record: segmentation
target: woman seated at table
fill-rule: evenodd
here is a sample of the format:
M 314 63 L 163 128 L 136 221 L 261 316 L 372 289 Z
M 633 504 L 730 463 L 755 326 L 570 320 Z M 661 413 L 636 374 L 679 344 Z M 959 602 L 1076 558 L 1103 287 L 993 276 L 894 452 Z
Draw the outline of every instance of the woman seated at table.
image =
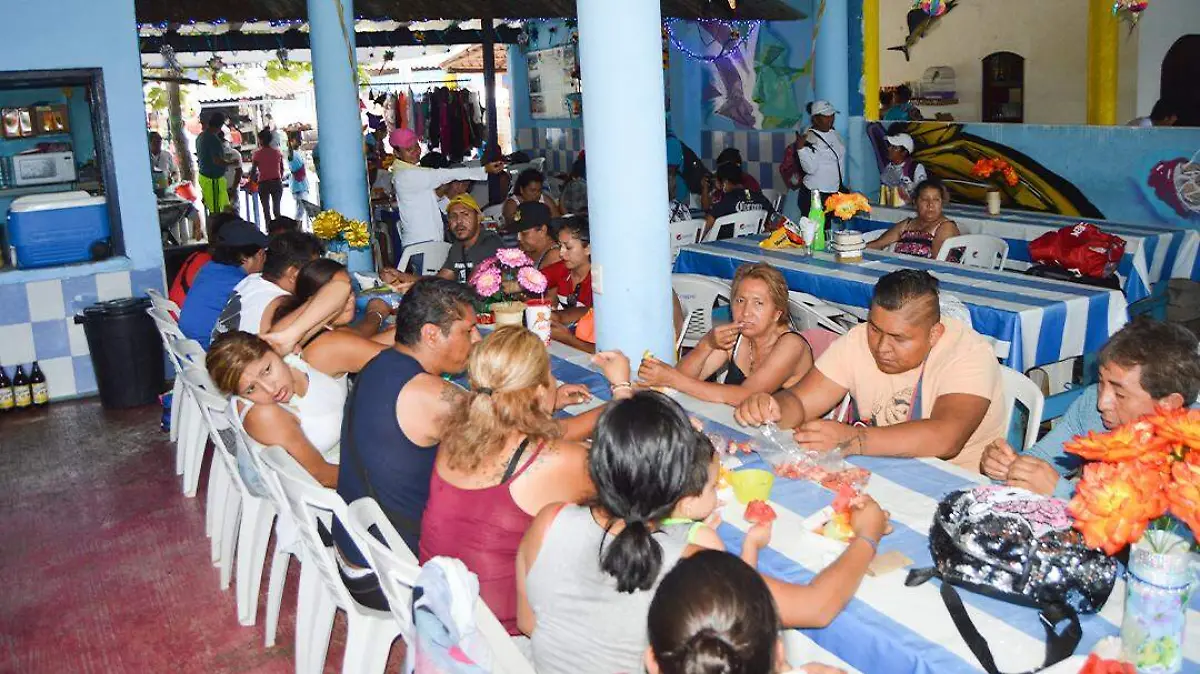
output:
M 544 203 L 550 210 L 553 217 L 561 217 L 563 213 L 558 204 L 549 195 L 544 192 L 545 176 L 542 172 L 531 168 L 522 171 L 518 174 L 512 194 L 504 203 L 502 214 L 505 223 L 512 224 L 512 217 L 521 203 L 536 202 Z
M 593 306 L 590 248 L 590 231 L 587 216 L 573 216 L 559 219 L 557 236 L 561 259 L 568 273 L 560 279 L 556 291 L 559 307 L 552 313 L 552 335 L 554 339 L 574 345 L 574 328 Z
M 235 428 L 241 428 L 249 438 L 263 446 L 280 445 L 323 486 L 336 488 L 342 415 L 347 393 L 347 382 L 343 372 L 324 372 L 294 353 L 282 358 L 261 337 L 240 331 L 231 331 L 220 336 L 214 341 L 206 357 L 206 367 L 214 383 L 224 393 L 231 396 L 228 413 Z M 239 453 L 238 464 L 243 479 L 252 493 L 264 496 L 266 492 L 250 460 Z M 311 345 L 316 353 L 328 347 L 327 343 Z
M 552 417 L 555 410 L 590 397 L 581 386 L 556 387 L 547 350 L 535 334 L 521 327 L 501 327 L 484 339 L 472 352 L 467 371 L 472 391 L 447 425 L 450 430 L 439 445 L 430 487 L 430 495 L 422 521 L 419 556 L 422 563 L 438 555 L 461 559 L 480 580 L 480 596 L 510 633 L 518 635 L 515 566 L 518 544 L 536 515 L 546 505 L 557 502 L 580 503 L 595 494 L 587 469 L 587 447 L 564 439 L 565 429 Z M 615 398 L 630 396 L 628 360 L 621 358 L 604 360 Z M 593 427 L 599 412 L 591 414 Z
M 677 561 L 706 549 L 725 549 L 722 541 L 704 521 L 716 511 L 719 462 L 713 445 L 676 402 L 662 394 L 647 391 L 608 407 L 600 418 L 588 456 L 589 473 L 598 494 L 588 505 L 550 504 L 537 515 L 520 545 L 517 558 L 518 627 L 532 638 L 533 663 L 540 674 L 640 672 L 647 644 L 646 618 L 655 587 Z M 850 523 L 857 535 L 843 554 L 806 586 L 766 579 L 786 627 L 819 627 L 827 625 L 854 595 L 887 525 L 886 514 L 865 496 L 853 509 Z M 770 524 L 753 526 L 743 542 L 741 556 L 749 565 L 756 567 L 759 550 L 770 541 Z
M 894 252 L 935 260 L 946 239 L 960 235 L 958 225 L 944 216 L 943 209 L 949 201 L 949 192 L 941 181 L 931 178 L 921 182 L 916 186 L 914 201 L 918 217 L 906 219 L 894 225 L 881 237 L 867 244 L 868 248 L 881 251 L 894 244 Z
M 357 372 L 376 354 L 394 343 L 394 327 L 384 329 L 383 324 L 394 312 L 389 302 L 377 297 L 368 301 L 364 315 L 357 323 L 352 323 L 356 313 L 355 295 L 351 294 L 340 314 L 318 325 L 301 339 L 299 345 L 303 349 L 320 339 L 338 346 L 315 351 L 325 357 L 337 357 L 345 366 L 344 372 Z M 341 263 L 327 258 L 319 258 L 306 264 L 298 274 L 294 293 L 277 307 L 272 320 L 275 330 L 283 330 L 296 320 L 298 311 L 327 284 L 336 279 L 350 284 L 349 273 Z
M 702 400 L 736 406 L 755 392 L 774 393 L 797 383 L 813 367 L 812 349 L 804 338 L 791 328 L 788 306 L 788 288 L 784 276 L 775 268 L 763 262 L 741 266 L 735 274 L 732 285 L 732 323 L 714 327 L 674 368 L 654 358 L 644 358 L 639 370 L 639 379 L 644 385 L 672 388 Z M 712 376 L 724 371 L 724 383 L 709 382 Z

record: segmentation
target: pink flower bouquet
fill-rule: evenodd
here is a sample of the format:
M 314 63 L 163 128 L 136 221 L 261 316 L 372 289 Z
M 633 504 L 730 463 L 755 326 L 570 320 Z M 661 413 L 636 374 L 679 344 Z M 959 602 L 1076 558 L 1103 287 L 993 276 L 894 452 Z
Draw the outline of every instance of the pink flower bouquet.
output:
M 544 294 L 548 285 L 546 277 L 535 267 L 533 262 L 524 252 L 517 248 L 503 248 L 498 250 L 496 255 L 481 262 L 473 270 L 469 283 L 481 300 L 481 305 L 488 306 L 501 302 L 517 302 L 524 301 L 528 295 L 539 296 Z

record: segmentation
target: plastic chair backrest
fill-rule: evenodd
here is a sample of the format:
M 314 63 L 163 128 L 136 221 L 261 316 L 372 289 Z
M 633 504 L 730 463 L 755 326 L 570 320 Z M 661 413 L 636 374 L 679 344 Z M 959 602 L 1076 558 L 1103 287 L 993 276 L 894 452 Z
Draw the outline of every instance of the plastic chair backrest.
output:
M 848 333 L 847 328 L 832 319 L 830 315 L 834 314 L 833 308 L 818 301 L 807 302 L 794 293 L 789 293 L 789 313 L 794 327 L 800 330 L 803 335 L 806 331 L 819 329 L 839 335 Z M 821 311 L 819 307 L 827 307 L 829 311 Z
M 712 227 L 702 240 L 706 242 L 716 241 L 722 227 L 729 225 L 734 225 L 733 238 L 760 233 L 763 222 L 769 213 L 765 210 L 756 210 L 733 213 L 716 219 Z
M 724 298 L 728 301 L 731 297 L 731 287 L 725 282 L 709 277 L 690 274 L 672 274 L 672 286 L 689 318 L 688 323 L 688 332 L 701 335 L 705 334 L 712 329 L 712 310 L 719 298 Z
M 962 249 L 960 264 L 989 269 L 1003 269 L 1007 261 L 1008 245 L 1004 240 L 994 236 L 983 234 L 969 234 L 952 237 L 945 240 L 936 259 L 946 261 L 951 251 L 957 249 Z
M 1005 426 L 1011 438 L 1017 438 L 1013 434 L 1013 426 L 1017 411 L 1016 406 L 1018 402 L 1024 407 L 1028 415 L 1024 428 L 1019 434 L 1021 447 L 1013 446 L 1018 451 L 1024 451 L 1036 443 L 1038 430 L 1042 420 L 1045 398 L 1040 388 L 1024 374 L 1004 366 L 1000 366 L 1004 393 L 1004 412 Z
M 420 570 L 419 562 L 396 531 L 376 501 L 369 497 L 362 497 L 348 506 L 348 517 L 343 523 L 355 544 L 363 554 L 379 579 L 380 585 L 407 645 L 413 646 L 414 626 L 412 611 L 412 592 Z
M 451 245 L 443 242 L 430 241 L 405 246 L 399 265 L 396 267 L 402 271 L 406 271 L 412 257 L 418 254 L 422 255 L 422 267 L 417 274 L 422 275 L 434 275 L 441 269 L 448 255 Z
M 200 376 L 204 371 L 197 368 L 187 368 L 182 371 L 185 385 L 198 404 L 205 426 L 214 445 L 216 455 L 226 467 L 227 472 L 238 485 L 241 493 L 246 493 L 238 468 L 234 448 L 230 446 L 229 441 L 236 442 L 240 431 L 230 423 L 225 413 L 229 403 L 227 399 L 206 388 L 205 383 Z
M 498 221 L 502 219 L 503 215 L 503 209 L 504 203 L 496 204 L 487 207 L 482 210 L 482 215 L 486 218 L 494 219 Z
M 863 239 L 864 243 L 870 243 L 882 237 L 889 230 L 885 228 L 886 229 L 878 229 L 869 231 L 863 233 Z
M 967 326 L 973 328 L 973 324 L 969 309 L 960 299 L 953 295 L 944 291 L 939 293 L 939 299 L 940 313 L 945 317 L 949 317 L 957 320 Z
M 264 448 L 260 455 L 263 466 L 262 477 L 268 485 L 268 489 L 282 495 L 288 512 L 297 528 L 305 553 L 304 562 L 315 564 L 325 586 L 336 599 L 337 606 L 348 607 L 352 605 L 353 600 L 340 577 L 333 549 L 326 547 L 320 535 L 317 522 L 326 520 L 329 514 L 343 522 L 348 521 L 348 510 L 344 501 L 334 490 L 323 487 L 283 448 L 277 445 Z
M 168 335 L 178 339 L 188 339 L 181 331 L 175 318 L 165 311 L 157 307 L 152 306 L 146 309 L 147 314 L 152 318 L 160 335 Z
M 670 248 L 672 252 L 672 258 L 676 257 L 679 251 L 682 247 L 696 243 L 704 225 L 704 220 L 696 219 L 690 219 L 673 222 L 669 224 L 670 236 Z

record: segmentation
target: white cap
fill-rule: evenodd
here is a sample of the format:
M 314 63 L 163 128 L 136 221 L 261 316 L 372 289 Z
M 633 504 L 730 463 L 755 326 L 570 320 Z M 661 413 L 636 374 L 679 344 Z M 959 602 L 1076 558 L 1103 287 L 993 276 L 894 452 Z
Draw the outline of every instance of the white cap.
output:
M 885 140 L 889 145 L 904 148 L 911 155 L 914 151 L 914 142 L 911 136 L 905 133 L 887 136 Z
M 823 100 L 814 100 L 811 105 L 811 115 L 824 115 L 831 116 L 837 114 L 837 110 L 835 108 L 830 102 Z

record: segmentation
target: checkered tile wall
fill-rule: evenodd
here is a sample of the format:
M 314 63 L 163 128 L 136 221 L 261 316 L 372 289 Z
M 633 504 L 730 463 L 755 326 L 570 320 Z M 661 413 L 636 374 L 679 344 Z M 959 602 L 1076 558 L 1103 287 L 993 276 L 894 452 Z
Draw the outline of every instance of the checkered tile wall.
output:
M 95 302 L 144 295 L 146 289 L 152 288 L 162 291 L 164 287 L 162 268 L 112 272 L 80 277 L 0 286 L 0 363 L 11 377 L 17 364 L 27 366 L 36 359 L 48 381 L 52 400 L 91 394 L 98 391 L 83 327 L 74 323 L 73 318 L 76 312 Z
M 704 131 L 701 135 L 701 147 L 693 148 L 710 167 L 718 154 L 727 147 L 736 147 L 741 151 L 745 164 L 745 169 L 758 180 L 764 189 L 782 189 L 782 182 L 778 173 L 778 168 L 783 159 L 786 147 L 794 137 L 794 131 L 772 132 L 748 131 Z M 553 173 L 568 171 L 583 142 L 583 129 L 545 128 L 523 128 L 517 130 L 517 147 L 536 157 L 545 156 L 547 171 Z

